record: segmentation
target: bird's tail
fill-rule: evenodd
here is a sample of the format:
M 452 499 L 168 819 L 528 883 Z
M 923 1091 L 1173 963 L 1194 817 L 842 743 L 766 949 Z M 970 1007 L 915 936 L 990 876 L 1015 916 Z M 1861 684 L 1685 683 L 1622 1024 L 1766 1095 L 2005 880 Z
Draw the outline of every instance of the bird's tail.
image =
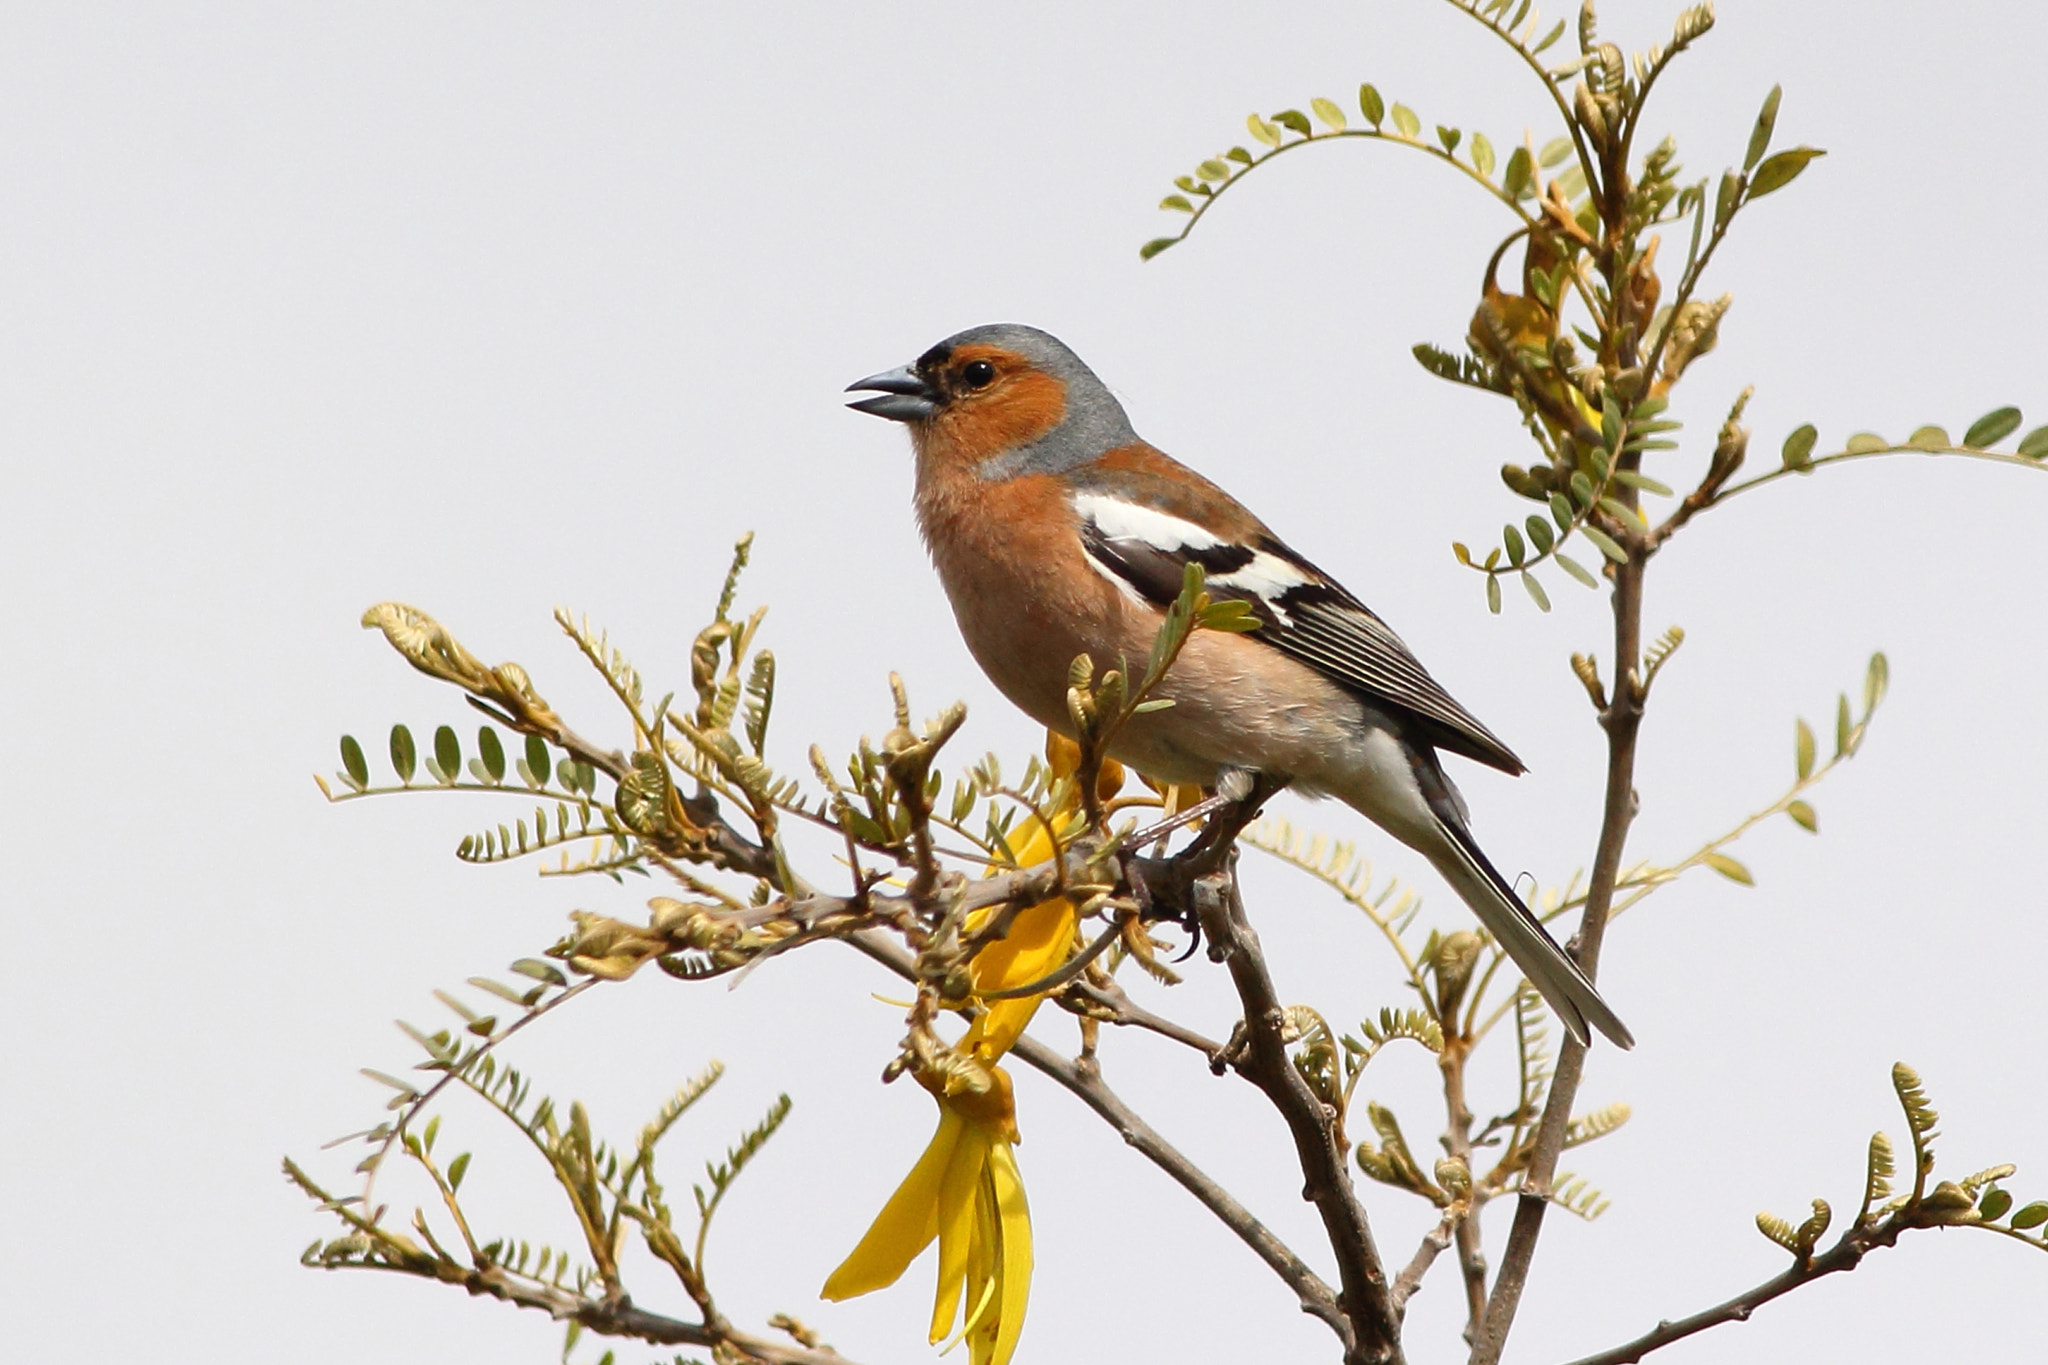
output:
M 1634 1046 L 1631 1033 L 1601 996 L 1577 963 L 1561 948 L 1497 870 L 1491 865 L 1461 822 L 1444 819 L 1440 812 L 1436 820 L 1445 837 L 1437 849 L 1423 851 L 1579 1041 L 1590 1042 L 1589 1025 L 1624 1050 Z

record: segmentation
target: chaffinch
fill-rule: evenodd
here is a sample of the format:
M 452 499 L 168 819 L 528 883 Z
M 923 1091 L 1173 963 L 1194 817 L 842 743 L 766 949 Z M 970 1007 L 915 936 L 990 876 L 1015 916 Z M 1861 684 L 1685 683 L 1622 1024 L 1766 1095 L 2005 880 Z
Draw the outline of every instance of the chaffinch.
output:
M 1442 689 L 1383 621 L 1221 489 L 1140 439 L 1111 391 L 1061 341 L 1035 328 L 1001 323 L 967 330 L 938 343 L 912 364 L 858 381 L 848 390 L 876 393 L 849 406 L 908 426 L 916 457 L 915 507 L 920 527 L 971 653 L 1002 693 L 1043 726 L 1071 734 L 1066 699 L 1070 661 L 1085 652 L 1098 662 L 1147 658 L 1166 606 L 1179 595 L 1187 562 L 1202 564 L 1211 596 L 1245 599 L 1260 622 L 1252 633 L 1196 632 L 1160 689 L 1174 706 L 1134 718 L 1119 734 L 1113 755 L 1161 782 L 1213 785 L 1229 767 L 1262 772 L 1307 794 L 1336 796 L 1430 861 L 1581 1041 L 1591 1025 L 1624 1049 L 1633 1043 L 1629 1031 L 1478 848 L 1464 803 L 1437 758 L 1445 750 L 1515 775 L 1526 769 L 1511 751 Z

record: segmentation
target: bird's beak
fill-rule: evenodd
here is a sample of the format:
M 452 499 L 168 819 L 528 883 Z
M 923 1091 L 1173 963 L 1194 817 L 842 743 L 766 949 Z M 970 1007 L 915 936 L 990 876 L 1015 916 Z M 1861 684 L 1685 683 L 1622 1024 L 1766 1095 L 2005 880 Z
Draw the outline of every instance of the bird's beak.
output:
M 939 395 L 911 366 L 907 365 L 862 379 L 848 386 L 847 392 L 877 391 L 879 396 L 851 402 L 848 406 L 855 410 L 900 422 L 913 422 L 928 419 L 937 412 Z

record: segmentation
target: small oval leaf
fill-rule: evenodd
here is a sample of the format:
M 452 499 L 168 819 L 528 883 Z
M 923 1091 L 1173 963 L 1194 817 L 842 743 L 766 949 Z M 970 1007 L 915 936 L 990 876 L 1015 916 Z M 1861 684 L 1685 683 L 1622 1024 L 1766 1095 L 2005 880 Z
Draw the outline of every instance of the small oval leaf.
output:
M 1852 454 L 1865 454 L 1874 453 L 1891 448 L 1890 442 L 1875 433 L 1864 432 L 1851 435 L 1845 443 L 1845 450 Z
M 1418 138 L 1421 125 L 1418 116 L 1404 105 L 1397 103 L 1392 108 L 1392 118 L 1400 137 L 1412 141 Z
M 340 747 L 343 764 L 348 780 L 359 789 L 368 786 L 368 772 L 367 763 L 359 742 L 352 735 L 341 736 Z
M 2038 1201 L 2021 1208 L 2012 1218 L 2010 1226 L 2017 1230 L 2026 1231 L 2048 1222 L 2048 1202 Z
M 1385 104 L 1380 94 L 1372 84 L 1366 83 L 1361 85 L 1359 93 L 1360 110 L 1368 122 L 1378 129 L 1385 117 Z
M 416 767 L 416 749 L 413 737 L 406 726 L 399 724 L 393 727 L 390 738 L 389 749 L 394 769 L 403 784 L 409 784 Z
M 1499 614 L 1502 608 L 1501 595 L 1498 575 L 1488 574 L 1486 581 L 1486 592 L 1489 611 L 1494 614 Z
M 1817 430 L 1813 424 L 1807 423 L 1794 430 L 1785 440 L 1782 455 L 1784 467 L 1788 469 L 1802 469 L 1810 465 L 1812 452 L 1817 442 Z
M 1553 556 L 1554 561 L 1576 580 L 1589 589 L 1597 589 L 1598 583 L 1593 574 L 1571 557 L 1560 552 Z
M 1154 239 L 1144 244 L 1140 249 L 1141 260 L 1149 260 L 1176 244 L 1179 239 L 1174 237 L 1163 237 Z
M 1826 154 L 1822 150 L 1806 147 L 1800 147 L 1771 156 L 1758 166 L 1749 184 L 1745 199 L 1751 201 L 1782 188 L 1797 178 L 1812 161 Z
M 1786 813 L 1794 822 L 1810 833 L 1818 833 L 1817 813 L 1810 804 L 1802 800 L 1795 800 L 1787 804 Z
M 2029 433 L 2018 445 L 2017 454 L 2030 459 L 2048 459 L 2048 425 L 2044 425 Z
M 495 784 L 503 781 L 506 769 L 504 750 L 497 733 L 493 727 L 486 725 L 479 728 L 478 741 L 480 761 L 489 781 Z
M 1548 613 L 1552 608 L 1546 592 L 1536 578 L 1525 570 L 1519 575 L 1526 590 L 1541 612 Z
M 1311 100 L 1311 108 L 1317 118 L 1333 130 L 1341 131 L 1347 127 L 1347 118 L 1341 107 L 1327 99 L 1318 97 Z
M 1796 722 L 1795 741 L 1795 766 L 1798 779 L 1804 781 L 1811 777 L 1816 759 L 1816 742 L 1813 729 L 1801 718 Z
M 1986 448 L 2006 438 L 2020 426 L 2023 419 L 2021 411 L 2015 407 L 2007 406 L 1996 409 L 1980 418 L 1968 428 L 1962 444 L 1975 448 Z
M 1747 868 L 1740 862 L 1727 855 L 1717 852 L 1704 855 L 1703 863 L 1730 880 L 1746 886 L 1754 886 L 1754 878 Z
M 434 760 L 439 769 L 440 781 L 451 783 L 458 779 L 461 771 L 461 754 L 458 737 L 452 727 L 444 725 L 437 728 L 434 738 Z

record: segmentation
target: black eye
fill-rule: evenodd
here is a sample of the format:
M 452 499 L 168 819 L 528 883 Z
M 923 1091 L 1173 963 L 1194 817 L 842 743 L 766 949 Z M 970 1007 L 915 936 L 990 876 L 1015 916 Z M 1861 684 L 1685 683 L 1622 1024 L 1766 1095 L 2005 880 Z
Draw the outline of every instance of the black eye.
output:
M 960 372 L 963 381 L 967 388 L 977 390 L 985 387 L 993 381 L 996 376 L 996 368 L 987 360 L 973 360 L 963 366 Z

